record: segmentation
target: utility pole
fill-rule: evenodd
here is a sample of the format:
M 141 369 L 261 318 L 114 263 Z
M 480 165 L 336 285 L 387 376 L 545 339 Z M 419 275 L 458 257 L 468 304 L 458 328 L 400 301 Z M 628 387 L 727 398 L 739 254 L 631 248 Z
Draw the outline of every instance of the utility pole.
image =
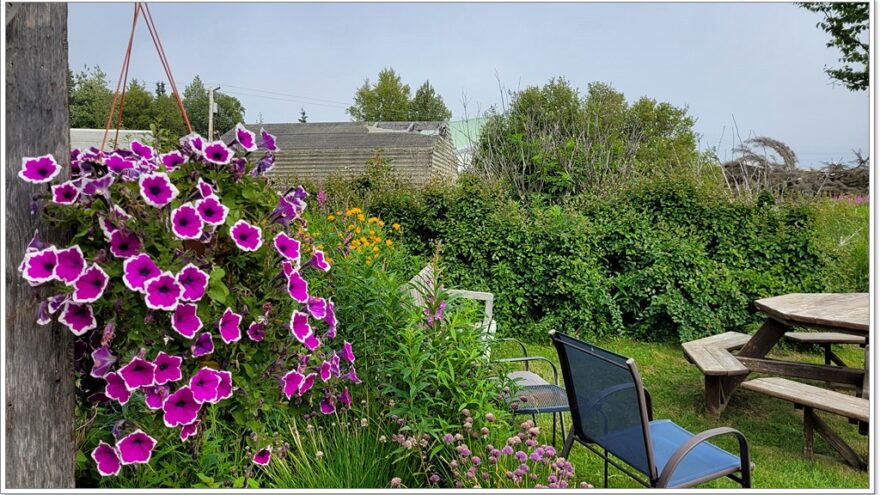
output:
M 220 89 L 220 86 L 217 87 L 209 90 L 209 105 L 208 128 L 208 139 L 212 141 L 214 140 L 214 132 L 213 117 L 216 112 L 217 114 L 217 106 L 214 100 L 214 92 Z

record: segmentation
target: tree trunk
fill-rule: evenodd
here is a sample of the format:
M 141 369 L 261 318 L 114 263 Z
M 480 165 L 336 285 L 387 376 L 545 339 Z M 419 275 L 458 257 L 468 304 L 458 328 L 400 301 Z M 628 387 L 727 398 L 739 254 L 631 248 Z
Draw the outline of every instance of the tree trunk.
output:
M 52 154 L 67 169 L 70 154 L 67 75 L 68 68 L 67 5 L 63 3 L 6 3 L 6 110 L 5 121 L 6 145 L 6 280 L 5 323 L 6 435 L 5 440 L 6 488 L 74 488 L 74 388 L 72 335 L 57 324 L 39 327 L 35 322 L 39 298 L 17 271 L 28 243 L 37 228 L 45 241 L 65 246 L 63 233 L 49 231 L 46 222 L 29 212 L 33 196 L 47 188 L 26 183 L 17 177 L 22 157 Z

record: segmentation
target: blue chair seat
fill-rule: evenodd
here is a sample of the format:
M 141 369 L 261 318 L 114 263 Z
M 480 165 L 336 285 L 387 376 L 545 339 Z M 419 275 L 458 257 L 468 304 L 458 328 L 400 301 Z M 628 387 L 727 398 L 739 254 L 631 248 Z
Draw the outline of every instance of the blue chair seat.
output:
M 702 442 L 689 452 L 676 469 L 667 487 L 684 487 L 696 485 L 706 480 L 735 472 L 740 469 L 740 458 L 708 442 Z M 644 440 L 641 427 L 634 427 L 612 433 L 598 438 L 597 443 L 608 447 L 608 451 L 645 474 L 650 475 L 646 464 Z M 661 473 L 674 452 L 694 435 L 669 419 L 650 421 L 650 431 L 657 472 Z

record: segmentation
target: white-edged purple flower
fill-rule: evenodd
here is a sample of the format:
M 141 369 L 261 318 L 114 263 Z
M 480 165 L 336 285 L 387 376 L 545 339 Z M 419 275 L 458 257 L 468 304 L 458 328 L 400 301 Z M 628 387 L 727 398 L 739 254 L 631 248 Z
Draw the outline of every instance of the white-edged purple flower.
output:
M 182 378 L 181 365 L 183 359 L 181 356 L 169 355 L 161 350 L 154 359 L 153 363 L 155 367 L 154 380 L 154 385 L 164 385 L 167 383 L 179 381 Z
M 250 224 L 244 220 L 238 220 L 230 229 L 230 235 L 238 248 L 242 250 L 252 252 L 258 250 L 262 245 L 262 234 L 260 228 Z
M 121 460 L 118 452 L 116 448 L 102 441 L 100 441 L 97 447 L 92 451 L 91 456 L 95 462 L 98 471 L 101 476 L 110 476 L 117 475 L 121 468 Z
M 276 139 L 273 135 L 268 132 L 262 127 L 260 131 L 262 141 L 259 147 L 272 151 L 279 151 L 276 145 Z
M 309 298 L 307 281 L 303 278 L 298 270 L 294 270 L 288 277 L 287 289 L 291 298 L 301 303 L 306 303 Z
M 124 405 L 129 401 L 131 394 L 124 381 L 116 372 L 111 372 L 104 375 L 105 385 L 105 390 L 104 395 L 113 400 L 116 400 L 120 405 Z
M 289 260 L 299 267 L 300 262 L 300 242 L 294 238 L 290 237 L 284 232 L 280 232 L 275 236 L 273 243 L 276 249 L 281 256 Z
M 198 426 L 201 420 L 197 420 L 189 424 L 182 426 L 180 432 L 180 437 L 181 441 L 186 441 L 190 437 L 196 435 L 198 432 Z
M 292 273 L 299 267 L 295 268 L 294 268 L 293 264 L 288 260 L 286 260 L 286 259 L 282 261 L 282 269 L 284 274 L 286 278 L 289 278 Z
M 360 384 L 361 382 L 360 378 L 357 376 L 355 367 L 353 365 L 346 376 L 347 380 L 348 379 L 356 384 Z
M 43 326 L 48 325 L 52 320 L 48 308 L 49 304 L 48 300 L 43 300 L 39 305 L 37 311 L 37 315 L 36 324 Z
M 329 271 L 330 267 L 329 263 L 326 262 L 324 253 L 320 250 L 315 249 L 312 257 L 309 262 L 306 266 L 311 266 L 325 272 Z
M 192 133 L 183 137 L 179 140 L 184 153 L 200 156 L 204 148 L 205 142 L 203 137 L 196 133 Z
M 115 177 L 110 174 L 106 174 L 103 176 L 92 179 L 85 179 L 81 190 L 82 194 L 90 196 L 102 196 L 106 198 L 110 197 L 109 190 L 110 186 L 115 182 Z
M 179 304 L 172 314 L 172 329 L 187 339 L 192 339 L 197 332 L 202 329 L 203 323 L 197 313 L 197 306 L 194 304 Z
M 38 285 L 55 279 L 55 271 L 57 264 L 57 251 L 54 245 L 39 251 L 32 251 L 27 253 L 20 267 L 21 274 L 30 285 Z
M 130 145 L 130 148 L 132 152 L 142 158 L 147 160 L 151 160 L 155 158 L 155 151 L 153 147 L 144 144 L 137 140 L 133 140 Z
M 312 330 L 308 322 L 308 314 L 294 310 L 291 319 L 291 323 L 290 323 L 293 336 L 301 343 L 305 342 L 307 338 L 313 334 Z
M 71 181 L 67 181 L 63 183 L 51 186 L 52 196 L 53 203 L 66 205 L 73 204 L 78 199 L 80 192 L 79 188 Z
M 159 157 L 161 163 L 165 166 L 167 171 L 172 171 L 176 168 L 186 163 L 187 159 L 180 151 L 175 150 L 170 152 L 162 154 Z
M 263 323 L 254 321 L 250 324 L 247 330 L 247 334 L 249 339 L 255 342 L 259 342 L 263 340 L 265 336 L 265 331 L 266 325 Z
M 138 255 L 127 258 L 123 263 L 123 281 L 127 288 L 137 292 L 146 293 L 146 284 L 151 280 L 157 277 L 162 273 L 148 254 L 143 253 Z
M 189 387 L 192 392 L 193 398 L 199 404 L 216 400 L 219 395 L 219 386 L 221 382 L 221 376 L 217 371 L 208 367 L 203 367 L 199 369 L 190 380 Z
M 142 246 L 142 242 L 135 233 L 119 229 L 111 233 L 110 238 L 110 250 L 112 255 L 118 258 L 128 258 L 139 253 Z
M 330 363 L 326 361 L 323 361 L 319 369 L 319 376 L 323 382 L 328 381 L 331 377 L 330 367 Z
M 144 396 L 145 403 L 150 410 L 161 410 L 165 399 L 169 396 L 170 390 L 164 386 L 149 386 L 141 388 Z
M 74 335 L 79 336 L 90 330 L 95 328 L 97 324 L 93 311 L 90 305 L 86 304 L 78 304 L 67 301 L 61 311 L 58 321 L 66 326 Z
M 111 239 L 112 234 L 120 229 L 114 224 L 112 220 L 102 215 L 98 215 L 98 224 L 106 239 Z
M 73 284 L 82 274 L 86 267 L 86 262 L 82 250 L 77 244 L 66 249 L 56 251 L 57 263 L 54 270 L 55 277 L 67 285 Z
M 289 399 L 298 392 L 304 378 L 304 375 L 295 370 L 291 370 L 282 377 L 282 390 L 286 397 Z
M 254 455 L 252 460 L 254 464 L 265 466 L 269 464 L 271 457 L 271 445 L 270 445 L 260 450 Z
M 183 289 L 181 300 L 192 302 L 198 302 L 205 294 L 209 279 L 209 275 L 190 262 L 177 273 L 177 281 Z
M 55 313 L 64 306 L 64 304 L 68 302 L 70 298 L 69 294 L 61 293 L 47 298 L 48 304 L 48 309 L 51 314 Z
M 78 277 L 73 284 L 74 290 L 72 297 L 73 301 L 77 303 L 87 303 L 94 302 L 101 298 L 109 282 L 109 278 L 105 271 L 97 264 L 93 264 Z
M 183 386 L 167 397 L 163 404 L 163 420 L 165 425 L 170 428 L 178 426 L 187 425 L 191 424 L 196 421 L 201 408 L 201 404 L 195 401 L 191 389 L 187 386 Z
M 347 387 L 345 387 L 342 393 L 338 396 L 339 401 L 343 403 L 346 407 L 350 407 L 351 405 L 351 398 Z
M 28 157 L 22 158 L 21 168 L 17 175 L 24 181 L 35 184 L 46 183 L 54 179 L 61 172 L 61 167 L 56 161 L 52 155 L 48 154 L 40 157 Z
M 220 377 L 220 383 L 217 388 L 218 394 L 216 398 L 210 402 L 214 404 L 218 403 L 222 400 L 226 399 L 232 396 L 232 373 L 229 371 L 219 371 L 217 372 Z
M 353 352 L 351 344 L 347 341 L 344 341 L 343 350 L 343 357 L 351 363 L 354 363 L 356 358 Z
M 126 158 L 116 153 L 113 153 L 105 158 L 104 163 L 109 171 L 118 174 L 120 174 L 127 170 L 135 169 L 136 164 L 134 161 L 126 159 Z
M 334 413 L 336 410 L 334 404 L 330 402 L 327 398 L 321 399 L 319 407 L 322 414 L 327 415 Z
M 141 175 L 139 179 L 140 193 L 144 200 L 150 205 L 159 208 L 163 207 L 176 198 L 179 192 L 166 174 L 159 172 L 148 174 Z
M 124 382 L 129 391 L 135 390 L 141 387 L 153 385 L 155 377 L 155 365 L 151 362 L 139 357 L 135 357 L 123 367 L 119 369 L 118 373 Z
M 235 141 L 245 150 L 251 152 L 257 149 L 255 134 L 247 129 L 240 123 L 235 126 Z
M 206 161 L 218 165 L 224 165 L 229 164 L 233 156 L 232 151 L 221 141 L 216 141 L 206 145 L 203 154 Z
M 303 341 L 303 345 L 310 351 L 313 351 L 322 344 L 321 343 L 320 339 L 313 333 L 306 337 L 307 338 Z
M 169 272 L 163 272 L 163 273 L 147 282 L 145 288 L 146 295 L 145 300 L 148 308 L 156 310 L 174 311 L 177 307 L 179 303 L 179 299 L 183 292 L 183 288 L 177 281 L 173 274 Z
M 308 299 L 307 306 L 308 311 L 313 318 L 320 320 L 324 320 L 327 315 L 327 303 L 326 299 L 317 297 L 310 296 Z
M 310 373 L 304 377 L 302 382 L 299 388 L 298 395 L 301 396 L 305 395 L 313 386 L 316 378 L 316 373 Z
M 198 336 L 191 346 L 191 352 L 193 357 L 198 357 L 211 354 L 214 352 L 214 346 L 212 334 L 208 332 L 204 332 Z
M 325 320 L 328 326 L 328 330 L 326 334 L 326 338 L 335 338 L 338 323 L 335 315 L 334 304 L 332 300 L 328 300 L 327 309 L 327 314 Z
M 229 208 L 222 204 L 217 196 L 210 195 L 196 202 L 195 206 L 202 220 L 208 224 L 218 226 L 223 224 L 226 220 L 228 214 Z
M 109 372 L 109 368 L 117 362 L 118 357 L 112 354 L 108 346 L 102 346 L 91 353 L 93 365 L 89 375 L 95 378 L 104 378 Z
M 122 438 L 117 442 L 116 447 L 119 452 L 122 464 L 124 465 L 133 464 L 143 464 L 148 463 L 151 457 L 152 451 L 157 441 L 139 429 Z
M 242 316 L 232 311 L 232 308 L 227 308 L 224 312 L 218 324 L 219 332 L 222 340 L 227 344 L 239 341 L 241 338 L 241 330 L 240 325 L 242 320 Z
M 214 186 L 207 182 L 202 178 L 200 177 L 197 182 L 197 187 L 202 198 L 206 198 L 207 197 L 216 195 L 215 191 Z
M 188 204 L 184 204 L 173 210 L 171 214 L 172 231 L 177 238 L 182 239 L 199 239 L 202 235 L 204 226 L 202 217 L 194 207 Z

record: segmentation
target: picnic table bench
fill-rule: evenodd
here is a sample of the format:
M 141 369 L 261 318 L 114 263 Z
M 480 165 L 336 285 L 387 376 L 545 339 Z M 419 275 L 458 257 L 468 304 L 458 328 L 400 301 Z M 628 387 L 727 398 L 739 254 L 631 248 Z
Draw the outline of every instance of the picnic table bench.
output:
M 837 332 L 803 332 L 793 331 L 783 334 L 786 340 L 803 344 L 819 345 L 824 349 L 825 365 L 835 364 L 841 366 L 847 366 L 845 362 L 836 354 L 832 351 L 831 344 L 846 344 L 859 345 L 863 347 L 866 345 L 866 338 L 861 336 Z

